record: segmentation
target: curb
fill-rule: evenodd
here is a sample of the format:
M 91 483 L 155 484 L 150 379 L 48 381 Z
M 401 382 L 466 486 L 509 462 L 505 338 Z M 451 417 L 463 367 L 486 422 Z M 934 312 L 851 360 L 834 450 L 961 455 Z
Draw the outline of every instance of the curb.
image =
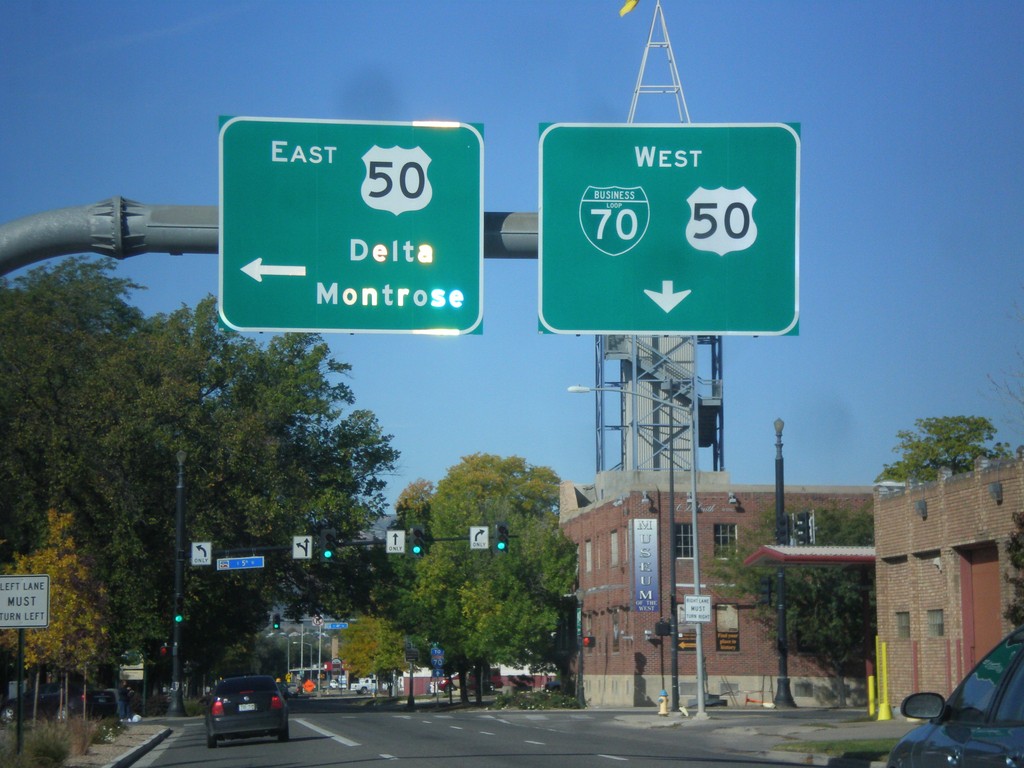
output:
M 125 753 L 115 760 L 102 767 L 104 768 L 126 768 L 131 765 L 137 760 L 150 751 L 169 736 L 172 732 L 171 728 L 167 727 L 152 736 L 144 742 Z

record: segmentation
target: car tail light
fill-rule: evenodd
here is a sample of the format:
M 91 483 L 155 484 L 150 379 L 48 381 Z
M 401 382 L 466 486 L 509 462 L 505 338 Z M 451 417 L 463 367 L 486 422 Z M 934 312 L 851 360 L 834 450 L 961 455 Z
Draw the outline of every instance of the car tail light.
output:
M 224 709 L 222 701 L 218 699 L 213 702 L 211 710 L 211 714 L 214 716 L 222 716 L 224 713 Z
M 270 706 L 271 710 L 283 709 L 283 702 L 280 696 L 276 694 L 274 694 L 271 699 Z

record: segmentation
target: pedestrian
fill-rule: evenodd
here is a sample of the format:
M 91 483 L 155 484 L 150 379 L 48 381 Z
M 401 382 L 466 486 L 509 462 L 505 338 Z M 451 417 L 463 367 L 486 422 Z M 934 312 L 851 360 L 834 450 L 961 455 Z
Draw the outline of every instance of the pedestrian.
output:
M 123 722 L 129 722 L 132 717 L 132 710 L 131 703 L 132 691 L 128 684 L 127 678 L 121 681 L 121 685 L 118 690 L 117 701 L 119 719 Z

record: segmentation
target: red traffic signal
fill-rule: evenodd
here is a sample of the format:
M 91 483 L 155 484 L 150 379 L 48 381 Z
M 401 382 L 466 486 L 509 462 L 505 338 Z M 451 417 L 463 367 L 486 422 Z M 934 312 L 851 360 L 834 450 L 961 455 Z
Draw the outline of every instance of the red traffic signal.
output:
M 592 648 L 596 647 L 596 638 L 593 636 L 582 636 L 582 647 L 587 648 Z

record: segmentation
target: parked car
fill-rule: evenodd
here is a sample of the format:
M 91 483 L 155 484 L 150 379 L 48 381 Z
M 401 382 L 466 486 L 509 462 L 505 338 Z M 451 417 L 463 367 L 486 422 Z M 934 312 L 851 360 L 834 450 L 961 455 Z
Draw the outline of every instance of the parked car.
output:
M 458 690 L 458 687 L 456 679 L 450 676 L 442 678 L 438 681 L 437 686 L 438 691 L 444 693 L 448 692 L 449 690 L 453 691 Z
M 930 721 L 909 732 L 891 751 L 887 764 L 891 768 L 948 768 L 952 766 L 1014 766 L 1024 752 L 1024 653 L 1024 627 L 1019 627 L 1008 635 L 974 667 L 948 698 L 936 693 L 913 693 L 904 700 L 901 709 L 903 716 Z
M 275 736 L 282 742 L 289 740 L 288 706 L 273 677 L 266 675 L 250 675 L 223 679 L 217 684 L 211 696 L 206 713 L 207 748 L 215 748 L 219 739 L 233 738 L 246 738 L 269 735 Z
M 74 683 L 68 684 L 65 697 L 64 684 L 59 682 L 45 683 L 40 687 L 37 704 L 35 691 L 26 690 L 24 697 L 23 717 L 31 718 L 35 710 L 40 717 L 62 719 L 69 716 L 81 716 L 84 704 L 88 718 L 99 718 L 117 715 L 117 696 L 115 690 L 96 687 L 87 687 Z M 13 722 L 16 716 L 17 697 L 10 697 L 0 707 L 0 721 L 7 723 Z

